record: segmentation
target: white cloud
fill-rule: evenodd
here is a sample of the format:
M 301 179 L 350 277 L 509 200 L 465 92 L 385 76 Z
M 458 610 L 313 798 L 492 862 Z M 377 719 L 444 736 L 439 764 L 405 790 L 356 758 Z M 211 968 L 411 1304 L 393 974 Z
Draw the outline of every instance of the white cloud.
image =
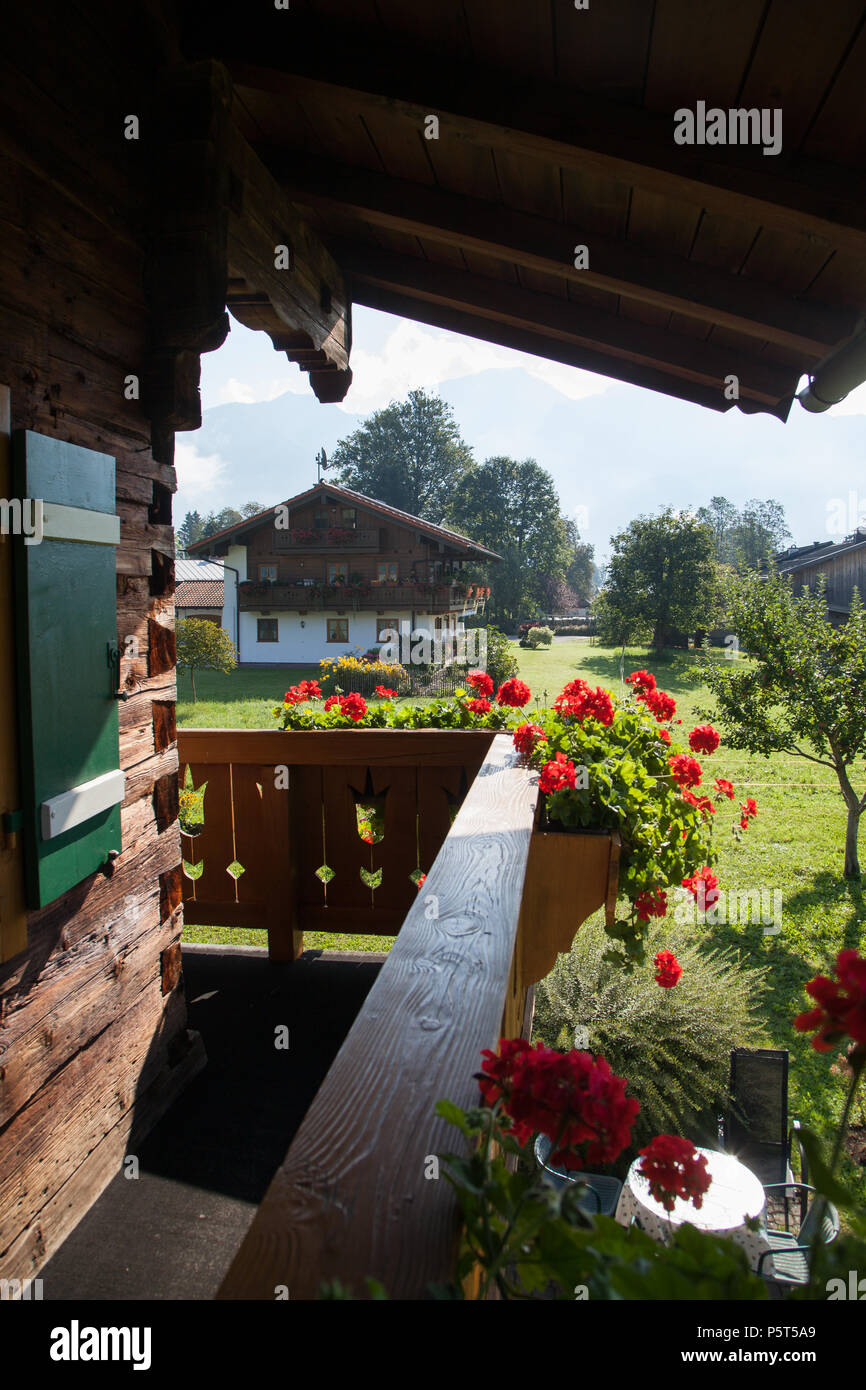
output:
M 227 481 L 226 475 L 229 465 L 219 454 L 200 455 L 194 444 L 179 440 L 175 444 L 175 465 L 178 477 L 178 493 L 186 497 L 194 498 L 196 502 L 205 500 L 221 490 Z
M 399 320 L 379 352 L 375 354 L 357 346 L 352 355 L 353 384 L 341 408 L 347 411 L 364 413 L 386 406 L 390 401 L 403 398 L 410 389 L 421 388 L 431 390 L 446 381 L 493 369 L 511 370 L 521 366 L 532 376 L 544 381 L 569 399 L 577 399 L 603 392 L 615 383 L 609 379 L 527 354 L 444 331 L 434 330 L 407 320 Z
M 272 400 L 288 392 L 301 394 L 309 390 L 309 384 L 306 375 L 296 371 L 293 375 L 285 375 L 273 378 L 262 378 L 245 383 L 233 376 L 220 386 L 218 393 L 218 400 L 220 404 L 233 403 L 253 404 Z

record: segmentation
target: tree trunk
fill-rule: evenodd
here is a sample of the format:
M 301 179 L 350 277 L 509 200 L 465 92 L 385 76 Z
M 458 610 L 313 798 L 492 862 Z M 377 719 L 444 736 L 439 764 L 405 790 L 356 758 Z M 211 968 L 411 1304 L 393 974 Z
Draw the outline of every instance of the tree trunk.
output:
M 845 858 L 843 877 L 847 880 L 861 878 L 861 872 L 858 855 L 858 834 L 861 812 L 859 804 L 849 804 L 846 833 Z
M 194 667 L 191 667 L 190 669 L 192 689 L 192 693 L 193 703 L 197 702 L 195 683 L 194 674 Z
M 834 758 L 835 768 L 848 813 L 846 831 L 845 856 L 843 875 L 844 880 L 859 880 L 861 876 L 858 854 L 858 834 L 860 817 L 866 803 L 866 799 L 861 802 L 849 778 L 846 765 L 839 755 L 838 747 L 831 738 L 830 745 Z
M 663 619 L 659 619 L 655 622 L 652 640 L 652 648 L 658 655 L 663 652 L 665 644 L 666 628 L 666 624 Z

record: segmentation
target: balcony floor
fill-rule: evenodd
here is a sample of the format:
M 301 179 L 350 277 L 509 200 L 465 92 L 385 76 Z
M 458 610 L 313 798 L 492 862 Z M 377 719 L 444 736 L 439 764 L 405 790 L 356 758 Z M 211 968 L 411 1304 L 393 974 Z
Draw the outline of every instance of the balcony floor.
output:
M 197 1299 L 213 1298 L 273 1176 L 378 973 L 384 955 L 309 951 L 292 966 L 270 965 L 266 953 L 255 948 L 184 947 L 183 963 L 190 1026 L 202 1034 L 209 1062 L 139 1147 L 140 1177 L 135 1181 L 118 1174 L 41 1272 L 44 1300 Z M 289 1050 L 274 1048 L 275 1028 L 283 1023 L 289 1030 Z

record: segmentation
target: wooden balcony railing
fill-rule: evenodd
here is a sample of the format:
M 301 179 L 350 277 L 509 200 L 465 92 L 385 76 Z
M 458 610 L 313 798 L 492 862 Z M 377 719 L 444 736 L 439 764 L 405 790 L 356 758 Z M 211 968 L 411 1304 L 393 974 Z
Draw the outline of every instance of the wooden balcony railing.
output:
M 206 785 L 202 805 L 205 820 L 195 834 L 183 833 L 185 920 L 191 924 L 267 927 L 271 957 L 286 960 L 297 955 L 303 930 L 395 935 L 419 891 L 411 875 L 429 870 L 449 830 L 452 818 L 484 759 L 492 734 L 481 731 L 259 731 L 181 730 L 178 738 L 182 787 L 187 766 L 195 789 Z M 384 836 L 378 844 L 368 845 L 359 834 L 357 805 L 376 805 L 384 814 Z
M 430 1178 L 430 1156 L 460 1147 L 459 1135 L 434 1114 L 438 1098 L 473 1105 L 481 1049 L 495 1047 L 500 1034 L 529 1036 L 534 985 L 570 945 L 578 925 L 593 908 L 615 901 L 618 853 L 610 838 L 540 834 L 536 829 L 536 774 L 516 763 L 510 736 L 477 732 L 415 731 L 230 732 L 188 729 L 179 735 L 181 774 L 189 764 L 197 787 L 206 779 L 204 831 L 195 840 L 206 865 L 199 878 L 185 881 L 186 920 L 268 925 L 273 956 L 291 956 L 307 923 L 339 930 L 399 932 L 396 942 L 276 1174 L 219 1293 L 222 1299 L 273 1299 L 285 1288 L 291 1300 L 316 1299 L 323 1281 L 337 1279 L 363 1299 L 369 1275 L 382 1282 L 390 1299 L 424 1299 L 431 1283 L 453 1280 L 459 1236 L 458 1211 L 448 1182 Z M 373 795 L 384 798 L 384 838 L 371 852 L 384 871 L 373 896 L 359 873 L 369 849 L 357 836 L 356 803 Z M 311 883 L 320 851 L 336 871 L 323 895 Z M 289 768 L 289 790 L 275 790 L 275 768 Z M 417 865 L 428 874 L 419 893 L 409 876 Z M 246 872 L 235 879 L 225 869 L 239 858 Z
M 356 588 L 348 584 L 334 588 L 328 585 L 308 585 L 277 582 L 256 584 L 239 590 L 240 611 L 305 610 L 381 610 L 391 608 L 408 608 L 431 613 L 459 610 L 467 606 L 464 600 L 465 589 L 457 586 L 440 586 L 432 588 L 409 584 L 401 585 L 372 583 L 366 588 Z
M 288 553 L 294 555 L 306 553 L 335 553 L 345 550 L 356 552 L 377 552 L 382 549 L 380 528 L 359 529 L 341 528 L 314 528 L 312 537 L 305 539 L 293 539 L 290 531 L 275 529 L 273 535 L 274 550 L 279 554 Z

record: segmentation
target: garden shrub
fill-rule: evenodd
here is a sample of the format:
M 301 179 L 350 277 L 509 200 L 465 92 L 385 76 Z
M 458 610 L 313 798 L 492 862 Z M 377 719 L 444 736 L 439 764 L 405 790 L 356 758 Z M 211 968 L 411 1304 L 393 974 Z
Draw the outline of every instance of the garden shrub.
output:
M 546 1044 L 566 1051 L 575 1046 L 606 1058 L 614 1073 L 629 1079 L 629 1091 L 642 1105 L 633 1133 L 636 1149 L 658 1133 L 672 1133 L 717 1147 L 716 1116 L 724 1111 L 729 1084 L 730 1052 L 733 1047 L 765 1045 L 758 1013 L 764 988 L 764 970 L 743 965 L 734 952 L 711 951 L 697 938 L 694 927 L 652 928 L 647 935 L 647 955 L 663 949 L 674 951 L 684 973 L 674 988 L 660 988 L 651 971 L 627 972 L 603 958 L 609 941 L 601 924 L 587 923 L 580 927 L 570 954 L 560 956 L 552 973 L 537 987 L 534 1034 Z
M 496 689 L 507 680 L 518 674 L 518 662 L 507 637 L 495 626 L 489 625 L 487 629 L 487 654 L 486 669 Z
M 549 647 L 552 642 L 554 633 L 552 629 L 546 626 L 532 626 L 527 633 L 527 640 L 529 647 L 535 649 L 541 646 Z

